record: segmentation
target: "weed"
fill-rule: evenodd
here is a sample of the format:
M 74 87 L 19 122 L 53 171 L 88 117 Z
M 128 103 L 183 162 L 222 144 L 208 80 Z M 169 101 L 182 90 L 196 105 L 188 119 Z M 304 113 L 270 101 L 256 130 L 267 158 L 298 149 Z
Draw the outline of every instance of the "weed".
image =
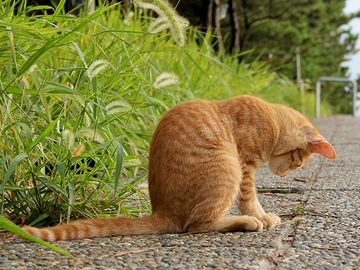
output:
M 304 214 L 304 204 L 301 202 L 299 202 L 295 204 L 291 210 L 292 214 L 296 216 L 303 216 Z

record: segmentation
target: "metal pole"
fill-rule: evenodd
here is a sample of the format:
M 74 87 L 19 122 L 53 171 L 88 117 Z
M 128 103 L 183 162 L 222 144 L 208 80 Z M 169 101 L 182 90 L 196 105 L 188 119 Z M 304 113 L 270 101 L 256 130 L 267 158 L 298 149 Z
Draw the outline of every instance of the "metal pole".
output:
M 298 86 L 300 90 L 300 95 L 301 109 L 302 113 L 305 113 L 305 106 L 304 87 L 304 83 L 301 77 L 301 58 L 300 49 L 298 46 L 296 49 L 296 73 Z
M 356 114 L 356 105 L 357 101 L 356 103 L 357 97 L 357 83 L 354 79 L 352 82 L 353 90 L 353 115 L 355 118 Z
M 316 117 L 320 117 L 320 103 L 321 85 L 321 81 L 336 82 L 342 82 L 349 83 L 349 81 L 352 85 L 353 95 L 353 115 L 355 118 L 357 110 L 356 105 L 358 101 L 360 104 L 360 100 L 358 100 L 357 93 L 357 82 L 353 80 L 347 78 L 331 77 L 319 77 L 319 78 L 316 83 L 316 103 L 315 101 L 316 107 Z M 358 111 L 360 112 L 360 108 Z M 358 117 L 360 116 L 359 114 Z
M 296 66 L 297 76 L 297 80 L 300 84 L 301 76 L 301 61 L 300 50 L 297 46 L 296 51 Z
M 319 79 L 316 83 L 316 103 L 315 101 L 316 107 L 316 117 L 319 118 L 320 116 L 320 103 L 321 87 L 321 82 Z

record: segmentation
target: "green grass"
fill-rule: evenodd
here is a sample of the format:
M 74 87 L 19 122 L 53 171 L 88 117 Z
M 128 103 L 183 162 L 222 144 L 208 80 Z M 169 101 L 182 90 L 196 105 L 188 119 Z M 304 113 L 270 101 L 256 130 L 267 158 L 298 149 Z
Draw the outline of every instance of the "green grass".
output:
M 0 213 L 18 224 L 45 225 L 82 217 L 106 216 L 118 214 L 137 215 L 150 212 L 147 196 L 137 185 L 146 180 L 149 141 L 156 124 L 162 114 L 172 106 L 185 100 L 196 98 L 222 99 L 241 94 L 252 94 L 270 101 L 287 104 L 300 110 L 304 104 L 306 114 L 311 115 L 314 107 L 313 93 L 306 94 L 303 103 L 296 87 L 292 82 L 268 70 L 266 65 L 256 62 L 250 64 L 238 63 L 235 56 L 219 56 L 212 50 L 210 34 L 203 34 L 189 27 L 185 46 L 178 46 L 173 39 L 174 33 L 163 31 L 157 34 L 149 33 L 148 28 L 153 19 L 147 17 L 143 9 L 136 9 L 134 13 L 126 13 L 119 5 L 99 7 L 93 15 L 82 15 L 77 17 L 64 13 L 61 5 L 55 10 L 54 15 L 25 16 L 33 12 L 29 7 L 24 7 L 15 15 L 11 0 L 4 0 L 0 4 L 0 175 L 4 176 L 0 183 Z M 169 86 L 157 87 L 156 78 L 166 71 L 178 77 L 168 79 Z
M 54 251 L 65 256 L 72 257 L 73 257 L 70 253 L 54 245 L 40 239 L 24 231 L 19 227 L 7 219 L 1 216 L 0 217 L 0 229 L 5 229 L 25 239 L 32 241 L 50 249 Z

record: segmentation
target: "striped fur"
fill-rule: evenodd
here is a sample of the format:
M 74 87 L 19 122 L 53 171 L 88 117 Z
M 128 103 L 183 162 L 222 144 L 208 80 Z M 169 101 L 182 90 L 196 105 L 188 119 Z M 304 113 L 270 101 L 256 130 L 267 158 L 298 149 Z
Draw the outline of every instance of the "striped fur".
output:
M 285 106 L 269 104 L 257 98 L 248 96 L 240 96 L 226 101 L 212 101 L 196 100 L 178 105 L 165 114 L 158 126 L 152 140 L 149 159 L 149 190 L 153 212 L 152 216 L 137 218 L 123 217 L 82 220 L 53 227 L 39 229 L 25 226 L 24 230 L 40 238 L 51 241 L 118 235 L 155 234 L 189 232 L 193 233 L 213 231 L 258 231 L 265 227 L 272 227 L 281 222 L 276 214 L 265 212 L 257 199 L 254 177 L 254 172 L 263 162 L 268 161 L 270 168 L 274 173 L 282 176 L 302 165 L 314 152 L 329 158 L 335 158 L 335 151 L 306 118 L 296 111 Z M 242 216 L 227 216 L 227 212 L 237 198 Z
M 22 229 L 42 239 L 52 241 L 78 239 L 107 236 L 118 235 L 128 235 L 151 234 L 159 234 L 169 232 L 171 231 L 171 226 L 166 218 L 161 218 L 155 215 L 137 218 L 126 217 L 106 218 L 99 218 L 83 220 L 79 220 L 68 224 L 64 224 L 48 228 L 42 228 L 40 229 L 27 226 Z M 177 232 L 175 227 L 171 232 Z

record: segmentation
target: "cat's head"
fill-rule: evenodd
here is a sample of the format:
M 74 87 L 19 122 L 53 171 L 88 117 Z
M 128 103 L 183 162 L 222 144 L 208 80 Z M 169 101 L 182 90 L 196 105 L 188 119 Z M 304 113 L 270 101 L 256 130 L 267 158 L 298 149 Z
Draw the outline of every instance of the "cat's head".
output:
M 285 125 L 281 125 L 285 131 L 280 132 L 281 136 L 278 143 L 275 148 L 269 159 L 269 166 L 271 171 L 275 174 L 281 176 L 285 176 L 290 171 L 303 166 L 306 161 L 314 154 L 319 154 L 326 158 L 333 159 L 337 156 L 334 149 L 331 145 L 308 120 L 301 114 L 293 110 L 287 112 L 291 114 L 291 118 L 283 118 L 282 121 L 287 121 Z

